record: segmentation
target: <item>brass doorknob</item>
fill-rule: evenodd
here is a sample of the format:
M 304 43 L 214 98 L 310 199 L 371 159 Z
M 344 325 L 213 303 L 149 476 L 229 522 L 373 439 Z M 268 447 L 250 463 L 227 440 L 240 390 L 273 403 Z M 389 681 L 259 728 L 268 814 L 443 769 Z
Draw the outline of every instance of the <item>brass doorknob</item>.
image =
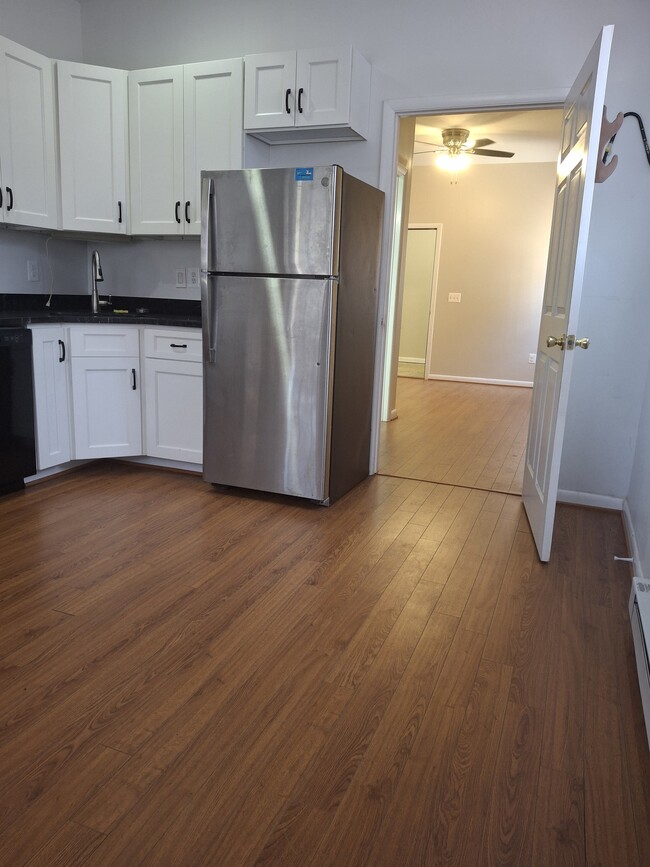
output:
M 579 347 L 583 349 L 588 349 L 590 344 L 590 339 L 588 338 L 582 338 L 580 339 L 576 339 L 575 343 L 576 347 Z
M 549 336 L 546 341 L 547 348 L 559 347 L 562 351 L 564 348 L 566 339 L 566 335 L 562 335 L 561 337 L 557 338 L 553 336 Z

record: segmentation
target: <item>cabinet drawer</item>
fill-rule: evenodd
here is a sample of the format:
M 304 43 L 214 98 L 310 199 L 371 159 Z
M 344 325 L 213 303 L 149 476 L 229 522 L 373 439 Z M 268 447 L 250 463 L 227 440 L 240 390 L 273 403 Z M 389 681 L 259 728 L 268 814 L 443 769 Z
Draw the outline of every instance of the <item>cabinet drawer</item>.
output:
M 112 324 L 98 325 L 70 326 L 70 349 L 72 357 L 100 357 L 107 358 L 139 356 L 139 331 L 138 326 L 122 326 Z
M 179 328 L 175 329 L 151 328 L 144 328 L 144 357 L 175 360 L 202 361 L 202 337 L 201 330 L 197 328 Z

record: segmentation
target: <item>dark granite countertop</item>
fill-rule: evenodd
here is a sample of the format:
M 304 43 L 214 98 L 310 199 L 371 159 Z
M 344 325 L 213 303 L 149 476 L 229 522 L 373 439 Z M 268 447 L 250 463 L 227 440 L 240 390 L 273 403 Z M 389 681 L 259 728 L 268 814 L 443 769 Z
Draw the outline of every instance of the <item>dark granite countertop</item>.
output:
M 111 310 L 94 315 L 90 309 L 90 296 L 70 295 L 53 295 L 49 307 L 45 306 L 49 295 L 40 295 L 0 293 L 0 327 L 23 326 L 31 324 L 105 323 L 148 325 L 197 328 L 201 326 L 200 301 L 119 296 L 112 296 Z M 117 314 L 116 310 L 126 311 Z

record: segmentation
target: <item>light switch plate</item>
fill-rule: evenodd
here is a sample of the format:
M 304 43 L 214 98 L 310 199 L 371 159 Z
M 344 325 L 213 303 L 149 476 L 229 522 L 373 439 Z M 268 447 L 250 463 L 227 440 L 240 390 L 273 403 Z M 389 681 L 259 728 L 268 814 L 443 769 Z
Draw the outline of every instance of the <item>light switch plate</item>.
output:
M 187 283 L 186 282 L 186 274 L 185 269 L 176 269 L 176 288 L 186 288 Z
M 448 301 L 451 302 L 456 303 L 460 303 L 461 301 L 461 293 L 457 292 L 450 292 L 448 295 Z

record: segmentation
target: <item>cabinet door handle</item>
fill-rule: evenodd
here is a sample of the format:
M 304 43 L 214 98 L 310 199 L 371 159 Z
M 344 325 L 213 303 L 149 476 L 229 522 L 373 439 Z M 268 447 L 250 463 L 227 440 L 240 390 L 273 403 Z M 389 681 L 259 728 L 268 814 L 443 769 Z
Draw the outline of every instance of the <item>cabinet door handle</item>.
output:
M 0 208 L 2 208 L 3 204 L 2 188 L 0 186 Z
M 122 224 L 122 202 L 118 200 L 118 223 Z
M 12 188 L 6 186 L 6 190 L 8 198 L 9 199 L 7 207 L 7 211 L 11 211 L 14 203 L 13 194 Z
M 136 390 L 136 372 L 135 368 L 132 368 L 132 390 Z
M 291 88 L 287 88 L 286 90 L 285 97 L 285 110 L 287 114 L 291 114 L 289 103 L 289 99 L 291 92 Z
M 180 344 L 170 343 L 170 347 L 173 348 L 180 348 L 184 349 L 187 348 L 187 344 Z
M 58 341 L 59 347 L 59 361 L 60 363 L 65 361 L 65 345 L 63 340 L 59 339 Z
M 301 87 L 298 92 L 298 111 L 299 113 L 303 113 L 302 102 L 302 97 L 304 92 L 304 88 Z
M 181 204 L 180 200 L 175 203 L 175 219 L 178 224 L 180 224 L 181 220 L 179 214 Z
M 188 199 L 185 204 L 185 219 L 188 224 L 191 222 L 190 216 L 189 214 L 190 202 Z

